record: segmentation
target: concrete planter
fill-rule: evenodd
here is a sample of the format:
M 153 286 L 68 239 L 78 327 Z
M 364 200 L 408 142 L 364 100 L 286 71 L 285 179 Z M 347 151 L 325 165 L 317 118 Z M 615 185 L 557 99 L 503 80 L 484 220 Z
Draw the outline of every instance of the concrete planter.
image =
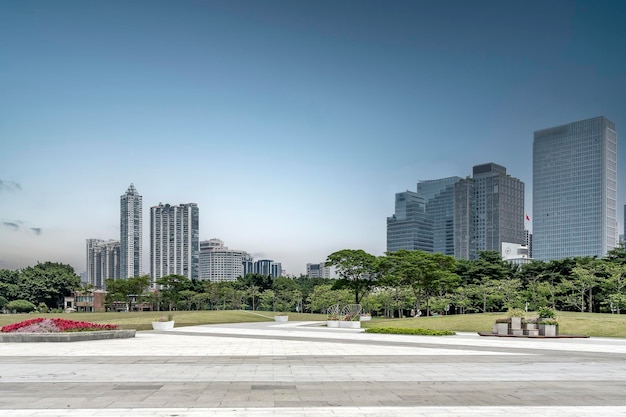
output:
M 152 322 L 152 326 L 153 330 L 157 330 L 161 331 L 166 330 L 170 330 L 174 328 L 174 325 L 175 321 L 171 320 L 173 321 L 157 322 Z
M 544 325 L 540 324 L 539 327 L 539 334 L 546 337 L 554 337 L 558 336 L 558 325 Z
M 361 328 L 361 322 L 359 321 L 340 321 L 339 323 L 339 327 L 342 328 L 351 328 L 356 329 Z
M 496 326 L 497 331 L 495 332 L 499 335 L 506 335 L 508 334 L 509 324 L 507 323 L 496 323 L 495 328 Z
M 337 320 L 327 320 L 327 327 L 330 328 L 338 328 L 340 322 Z
M 288 316 L 284 316 L 286 315 L 282 316 L 274 316 L 274 320 L 277 322 L 287 322 L 288 320 Z
M 522 329 L 522 324 L 521 326 L 522 320 L 522 318 L 520 317 L 510 317 L 511 323 L 511 329 Z
M 360 321 L 370 321 L 372 317 L 370 316 L 360 316 Z

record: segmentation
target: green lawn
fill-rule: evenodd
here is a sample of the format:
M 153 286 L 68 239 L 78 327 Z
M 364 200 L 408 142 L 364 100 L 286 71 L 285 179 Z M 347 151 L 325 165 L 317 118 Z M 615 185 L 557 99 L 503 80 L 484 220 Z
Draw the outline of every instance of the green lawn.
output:
M 116 313 L 110 312 L 108 313 L 74 313 L 66 314 L 62 313 L 50 314 L 0 314 L 0 327 L 9 324 L 38 317 L 61 317 L 74 320 L 102 323 L 118 324 L 121 329 L 152 330 L 151 322 L 157 320 L 161 317 L 167 317 L 170 312 L 142 312 Z M 180 327 L 204 324 L 235 323 L 252 322 L 273 321 L 273 316 L 278 313 L 263 311 L 245 311 L 241 310 L 225 311 L 208 311 L 179 311 L 171 312 L 176 327 Z M 304 321 L 313 320 L 326 320 L 326 315 L 317 314 L 289 313 L 289 320 Z
M 463 332 L 491 331 L 496 318 L 506 318 L 506 313 L 497 313 L 475 314 L 395 319 L 385 319 L 374 317 L 371 321 L 362 323 L 362 327 L 392 327 L 413 329 L 417 328 Z M 557 312 L 560 334 L 576 334 L 601 337 L 626 337 L 626 315 L 620 315 L 589 313 Z M 75 320 L 117 324 L 123 329 L 151 330 L 151 322 L 168 315 L 168 312 L 134 312 L 132 313 L 82 313 L 60 314 L 0 314 L 0 326 L 36 317 L 62 317 Z M 263 311 L 249 311 L 236 310 L 232 311 L 182 311 L 172 312 L 177 327 L 205 324 L 234 323 L 271 321 L 276 313 Z M 322 321 L 326 319 L 326 315 L 297 313 L 289 312 L 289 321 Z M 528 313 L 529 318 L 537 314 Z
M 435 317 L 406 318 L 402 319 L 380 319 L 374 318 L 369 322 L 363 323 L 363 327 L 387 327 L 420 328 L 438 330 L 448 330 L 460 332 L 490 332 L 497 318 L 507 318 L 506 312 L 497 313 L 455 315 Z M 559 323 L 559 333 L 594 336 L 599 337 L 626 337 L 626 315 L 620 315 L 593 313 L 557 312 L 557 319 Z M 536 313 L 529 312 L 526 317 L 537 317 Z

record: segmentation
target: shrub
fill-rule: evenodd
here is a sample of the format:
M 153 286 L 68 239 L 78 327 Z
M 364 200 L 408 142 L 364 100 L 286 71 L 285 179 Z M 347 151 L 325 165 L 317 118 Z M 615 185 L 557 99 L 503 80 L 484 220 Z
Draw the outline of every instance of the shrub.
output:
M 542 318 L 555 318 L 555 311 L 547 307 L 540 307 L 539 310 L 539 317 Z
M 434 336 L 455 335 L 456 333 L 452 331 L 444 330 L 421 329 L 419 328 L 368 328 L 364 330 L 367 333 L 394 334 L 413 335 L 425 335 Z
M 507 313 L 508 317 L 524 317 L 525 313 L 524 310 L 517 308 L 510 308 Z
M 31 312 L 36 310 L 38 308 L 34 304 L 29 301 L 25 300 L 15 300 L 10 302 L 6 305 L 6 309 L 10 311 L 14 311 L 18 313 L 26 313 Z

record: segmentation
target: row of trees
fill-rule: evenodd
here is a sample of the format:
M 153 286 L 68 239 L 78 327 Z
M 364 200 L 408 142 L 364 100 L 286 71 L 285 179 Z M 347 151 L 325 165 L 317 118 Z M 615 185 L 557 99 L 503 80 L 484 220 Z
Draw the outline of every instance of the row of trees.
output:
M 614 312 L 619 314 L 626 306 L 626 251 L 621 247 L 610 251 L 605 258 L 579 257 L 547 262 L 535 261 L 520 266 L 503 261 L 498 252 L 486 251 L 481 253 L 478 260 L 456 260 L 449 256 L 418 251 L 399 250 L 377 258 L 361 250 L 342 250 L 328 256 L 327 265 L 336 267 L 341 279 L 338 284 L 352 290 L 355 302 L 360 303 L 364 294 L 374 294 L 385 291 L 393 294 L 399 315 L 408 308 L 416 312 L 425 310 L 426 314 L 454 312 L 458 313 L 500 311 L 510 308 L 523 308 L 534 310 L 546 305 L 554 309 L 596 312 Z
M 215 282 L 191 280 L 179 275 L 170 275 L 156 280 L 158 290 L 151 289 L 149 276 L 120 280 L 106 280 L 108 307 L 115 302 L 124 302 L 131 311 L 140 303 L 150 303 L 155 310 L 238 309 L 323 312 L 331 304 L 361 303 L 367 311 L 386 316 L 410 314 L 442 314 L 499 311 L 514 307 L 532 310 L 545 306 L 560 310 L 621 313 L 626 307 L 626 250 L 619 248 L 610 252 L 603 259 L 583 257 L 547 262 L 534 261 L 520 267 L 505 262 L 497 252 L 482 252 L 477 260 L 458 260 L 442 254 L 402 250 L 377 257 L 360 250 L 345 249 L 329 255 L 326 264 L 336 268 L 340 279 L 328 280 L 302 276 L 294 279 L 251 274 L 232 282 Z M 70 265 L 47 262 L 18 271 L 0 270 L 0 308 L 15 300 L 25 300 L 42 308 L 62 308 L 64 296 L 81 287 L 80 279 Z

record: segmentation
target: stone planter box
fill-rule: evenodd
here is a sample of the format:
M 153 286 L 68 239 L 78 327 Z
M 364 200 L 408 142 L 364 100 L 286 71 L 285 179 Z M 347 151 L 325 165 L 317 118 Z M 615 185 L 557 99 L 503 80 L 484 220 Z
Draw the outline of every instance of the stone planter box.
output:
M 160 322 L 152 322 L 152 326 L 153 330 L 157 330 L 161 331 L 166 330 L 170 330 L 174 328 L 174 325 L 175 321 L 168 321 L 162 322 L 158 321 Z
M 338 328 L 340 322 L 337 320 L 327 320 L 327 327 L 330 328 Z
M 370 316 L 360 316 L 360 321 L 370 321 L 372 317 Z
M 522 336 L 524 333 L 525 332 L 521 329 L 511 329 L 511 335 L 516 336 Z
M 522 318 L 520 317 L 510 317 L 511 323 L 511 329 L 522 329 L 521 322 Z
M 495 325 L 496 329 L 496 333 L 499 335 L 506 335 L 508 334 L 509 324 L 507 323 L 496 323 Z
M 359 321 L 340 321 L 339 323 L 339 327 L 342 328 L 350 328 L 357 329 L 361 328 L 361 322 Z
M 528 330 L 536 330 L 537 328 L 537 324 L 535 323 L 526 323 L 525 325 L 525 329 Z
M 274 316 L 274 320 L 277 322 L 287 322 L 288 320 L 288 316 Z
M 539 327 L 539 334 L 546 337 L 554 337 L 558 336 L 558 325 L 544 325 L 540 324 Z

